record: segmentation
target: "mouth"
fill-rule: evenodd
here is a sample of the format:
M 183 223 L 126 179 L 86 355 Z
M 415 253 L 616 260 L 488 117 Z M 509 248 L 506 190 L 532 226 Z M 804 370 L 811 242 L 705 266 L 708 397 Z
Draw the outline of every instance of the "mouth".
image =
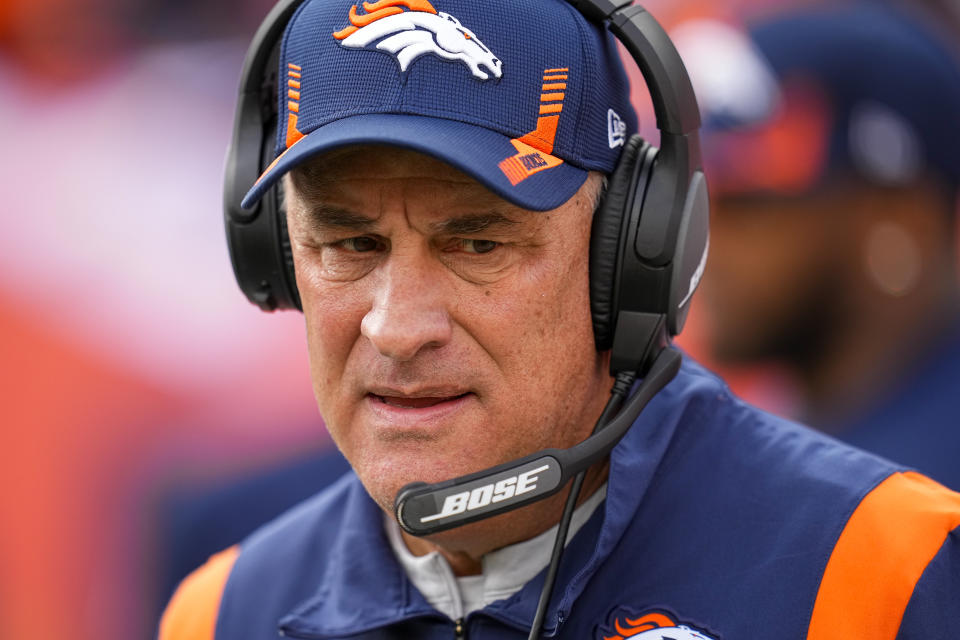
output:
M 425 409 L 435 407 L 444 403 L 454 402 L 467 396 L 470 393 L 463 393 L 458 395 L 440 396 L 430 396 L 414 397 L 391 395 L 382 395 L 370 393 L 371 400 L 393 407 L 401 409 Z
M 472 399 L 476 398 L 475 393 L 462 388 L 445 388 L 435 387 L 409 391 L 400 389 L 380 388 L 368 389 L 366 396 L 366 406 L 371 412 L 374 423 L 390 432 L 405 432 L 426 429 L 431 432 L 448 426 L 466 411 L 473 406 Z

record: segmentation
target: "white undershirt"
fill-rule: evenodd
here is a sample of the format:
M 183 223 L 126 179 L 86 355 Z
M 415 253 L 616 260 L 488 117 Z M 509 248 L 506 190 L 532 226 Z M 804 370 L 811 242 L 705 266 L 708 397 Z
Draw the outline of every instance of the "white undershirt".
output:
M 495 601 L 509 597 L 518 591 L 548 564 L 558 525 L 533 538 L 490 552 L 482 557 L 482 575 L 456 577 L 446 559 L 436 550 L 422 556 L 415 556 L 407 547 L 403 540 L 399 526 L 393 518 L 385 517 L 385 527 L 394 554 L 412 582 L 434 608 L 455 620 L 464 618 L 467 614 L 480 609 Z M 571 540 L 605 498 L 607 486 L 605 484 L 574 510 L 565 544 Z

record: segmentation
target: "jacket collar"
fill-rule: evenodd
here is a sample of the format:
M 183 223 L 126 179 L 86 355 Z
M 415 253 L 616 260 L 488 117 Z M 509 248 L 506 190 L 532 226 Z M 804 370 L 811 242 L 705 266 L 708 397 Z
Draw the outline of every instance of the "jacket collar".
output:
M 382 525 L 382 513 L 355 476 L 346 496 L 337 534 L 328 552 L 329 562 L 316 593 L 299 605 L 280 621 L 281 630 L 288 636 L 323 640 L 359 634 L 415 618 L 429 618 L 446 621 L 446 617 L 432 608 L 408 579 L 393 554 Z M 557 633 L 590 580 L 619 543 L 642 501 L 687 406 L 692 379 L 705 377 L 700 368 L 687 362 L 676 379 L 657 395 L 611 454 L 606 503 L 591 518 L 566 548 L 558 576 L 557 587 L 545 620 L 544 633 L 550 637 Z M 517 630 L 526 631 L 532 622 L 546 571 L 542 571 L 510 599 L 495 602 L 476 614 L 489 617 Z

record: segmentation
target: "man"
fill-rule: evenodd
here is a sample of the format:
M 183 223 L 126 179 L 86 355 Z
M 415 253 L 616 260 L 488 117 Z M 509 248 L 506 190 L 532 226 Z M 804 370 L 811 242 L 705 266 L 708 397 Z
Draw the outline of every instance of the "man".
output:
M 731 44 L 690 58 L 693 79 L 711 88 L 700 93 L 708 124 L 703 146 L 714 199 L 711 256 L 705 290 L 715 358 L 726 365 L 775 361 L 785 365 L 799 385 L 795 413 L 809 423 L 848 442 L 912 466 L 955 489 L 960 488 L 960 399 L 960 290 L 958 279 L 956 220 L 960 174 L 960 70 L 951 50 L 912 16 L 876 4 L 798 10 L 754 24 L 740 47 Z M 686 26 L 687 41 L 706 28 Z M 718 76 L 738 79 L 727 85 L 709 80 Z
M 296 85 L 281 103 L 278 158 L 246 198 L 250 205 L 284 173 L 289 235 L 307 332 L 315 396 L 329 430 L 355 472 L 211 561 L 183 583 L 161 623 L 161 638 L 520 638 L 540 633 L 534 620 L 565 492 L 492 517 L 418 537 L 400 528 L 394 518 L 394 498 L 413 482 L 439 483 L 551 448 L 567 449 L 589 439 L 613 384 L 610 349 L 596 349 L 589 269 L 594 212 L 623 149 L 635 154 L 637 141 L 621 139 L 637 128 L 612 38 L 565 2 L 383 2 L 354 7 L 350 2 L 307 0 L 283 35 L 279 66 Z M 744 406 L 713 376 L 688 359 L 613 450 L 588 469 L 542 627 L 543 635 L 569 638 L 942 637 L 960 617 L 955 581 L 960 546 L 960 497 L 919 475 Z M 442 518 L 535 489 L 544 480 L 531 471 L 476 492 L 422 521 Z M 434 51 L 446 36 L 423 37 L 416 25 L 454 26 L 450 42 L 475 44 L 482 57 L 466 59 Z M 544 164 L 522 164 L 502 163 L 520 150 L 538 156 Z M 624 193 L 617 170 L 610 181 L 608 200 Z M 639 389 L 657 376 L 656 364 Z

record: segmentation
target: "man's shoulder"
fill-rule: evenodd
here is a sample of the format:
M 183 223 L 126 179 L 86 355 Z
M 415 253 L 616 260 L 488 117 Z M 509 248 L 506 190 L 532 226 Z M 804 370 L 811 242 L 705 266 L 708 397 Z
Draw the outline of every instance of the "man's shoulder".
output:
M 216 554 L 182 581 L 167 606 L 160 623 L 158 640 L 212 640 L 215 635 L 215 628 L 224 587 L 238 554 L 238 548 L 234 546 Z
M 744 473 L 754 478 L 754 485 L 785 491 L 782 496 L 810 494 L 820 484 L 826 489 L 846 488 L 863 495 L 892 473 L 908 470 L 905 466 L 847 444 L 814 429 L 755 407 L 736 396 L 720 378 L 694 361 L 687 359 L 678 377 L 677 389 L 672 390 L 678 409 L 676 432 L 666 461 L 667 465 L 681 464 L 699 466 L 702 470 L 734 478 Z
M 636 504 L 615 563 L 610 566 L 644 566 L 644 580 L 616 595 L 636 602 L 664 602 L 733 637 L 752 637 L 757 630 L 735 613 L 759 607 L 771 628 L 810 630 L 809 638 L 857 637 L 894 639 L 898 629 L 917 629 L 919 617 L 929 621 L 931 611 L 949 610 L 957 616 L 956 589 L 943 576 L 955 575 L 960 552 L 960 496 L 915 472 L 795 423 L 764 412 L 737 399 L 720 380 L 694 363 L 687 363 L 653 413 L 640 421 L 631 436 L 630 459 L 640 460 L 657 443 L 652 433 L 673 428 L 642 498 L 633 497 L 642 463 L 615 465 L 608 495 L 620 496 L 616 505 L 627 512 L 633 499 Z M 621 578 L 607 576 L 599 581 L 624 586 Z
M 323 556 L 314 552 L 329 546 L 340 534 L 340 524 L 356 508 L 351 506 L 359 499 L 363 499 L 366 495 L 362 486 L 354 473 L 350 471 L 334 483 L 255 530 L 239 546 L 241 552 L 240 557 L 246 570 L 262 566 L 262 570 L 277 571 L 286 571 L 292 566 L 302 565 L 306 557 Z
M 690 536 L 691 547 L 705 542 L 744 551 L 744 562 L 765 544 L 773 555 L 781 545 L 809 549 L 814 553 L 827 554 L 849 520 L 865 499 L 886 481 L 907 471 L 903 466 L 845 444 L 812 429 L 768 413 L 750 405 L 733 395 L 724 383 L 695 363 L 687 363 L 679 375 L 675 389 L 664 389 L 671 395 L 664 398 L 666 408 L 649 420 L 650 429 L 667 414 L 673 420 L 673 432 L 650 482 L 650 487 L 639 506 L 642 520 L 653 516 L 666 531 L 679 530 Z M 704 522 L 712 522 L 709 533 L 698 533 Z M 642 446 L 634 446 L 633 456 L 643 456 Z M 678 538 L 667 535 L 663 543 L 678 543 Z
M 322 575 L 327 550 L 342 533 L 341 522 L 363 489 L 355 475 L 350 471 L 336 482 L 257 529 L 240 543 L 215 555 L 181 582 L 165 611 L 160 626 L 160 640 L 205 640 L 220 636 L 215 631 L 223 617 L 223 610 L 257 598 L 293 602 L 303 597 L 306 583 L 315 584 L 317 575 Z M 266 583 L 272 586 L 266 593 L 263 588 Z
M 945 570 L 955 575 L 960 554 L 960 495 L 917 472 L 898 472 L 887 477 L 863 498 L 848 519 L 835 544 L 824 571 L 811 618 L 809 636 L 813 638 L 850 637 L 859 629 L 876 628 L 884 630 L 877 636 L 893 638 L 919 628 L 937 631 L 925 637 L 942 637 L 955 631 L 953 627 L 939 626 L 932 616 L 920 621 L 916 612 L 935 604 L 941 618 L 956 621 L 955 616 L 960 614 L 960 602 L 953 577 L 946 582 L 938 578 L 937 572 Z M 875 614 L 877 603 L 883 603 L 889 617 L 877 619 Z

